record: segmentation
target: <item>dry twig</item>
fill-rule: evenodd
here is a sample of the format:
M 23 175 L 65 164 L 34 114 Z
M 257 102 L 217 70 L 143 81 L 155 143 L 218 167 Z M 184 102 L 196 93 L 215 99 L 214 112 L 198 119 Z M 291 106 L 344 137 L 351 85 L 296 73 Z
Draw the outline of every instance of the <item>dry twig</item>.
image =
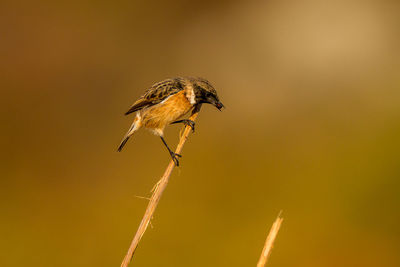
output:
M 272 226 L 267 238 L 261 255 L 259 260 L 257 264 L 257 267 L 264 267 L 266 264 L 269 257 L 271 253 L 272 248 L 277 235 L 283 219 L 281 216 L 281 212 L 280 211 L 277 218 Z
M 163 192 L 168 184 L 169 178 L 175 166 L 174 160 L 171 160 L 165 171 L 163 175 L 153 190 L 153 192 L 146 210 L 138 229 L 132 241 L 128 251 L 120 267 L 127 267 L 131 261 L 134 253 L 139 243 L 151 220 L 153 216 L 155 210 L 161 197 Z M 186 126 L 177 146 L 175 153 L 180 154 L 185 143 L 191 130 L 191 126 Z M 200 110 L 201 104 L 196 106 L 191 115 L 189 119 L 193 121 L 196 119 Z

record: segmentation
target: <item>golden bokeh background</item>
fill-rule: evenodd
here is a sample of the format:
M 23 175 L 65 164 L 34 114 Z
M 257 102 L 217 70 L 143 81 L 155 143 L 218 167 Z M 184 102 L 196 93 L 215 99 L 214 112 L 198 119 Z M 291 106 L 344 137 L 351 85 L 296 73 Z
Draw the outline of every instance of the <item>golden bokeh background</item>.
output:
M 115 151 L 132 118 L 122 116 L 132 103 L 153 83 L 169 77 L 184 75 L 203 76 L 214 84 L 226 108 L 222 113 L 210 106 L 204 106 L 197 122 L 197 130 L 185 146 L 180 168 L 176 170 L 134 258 L 133 266 L 255 266 L 268 231 L 279 211 L 283 210 L 284 221 L 267 266 L 400 266 L 400 1 L 373 0 L 199 1 L 83 1 L 4 1 L 0 9 L 0 51 L 1 125 L 0 266 L 119 266 L 143 215 L 147 201 L 135 196 L 146 196 L 162 174 L 170 158 L 159 139 L 144 131 L 135 135 L 121 154 Z M 180 126 L 171 126 L 165 134 L 171 146 L 177 143 Z

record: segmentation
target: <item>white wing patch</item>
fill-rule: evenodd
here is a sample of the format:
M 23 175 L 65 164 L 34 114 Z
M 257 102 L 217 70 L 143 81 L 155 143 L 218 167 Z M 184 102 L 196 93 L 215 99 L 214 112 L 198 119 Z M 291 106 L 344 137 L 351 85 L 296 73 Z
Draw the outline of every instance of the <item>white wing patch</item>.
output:
M 195 98 L 195 94 L 193 88 L 193 86 L 192 85 L 188 85 L 186 89 L 186 93 L 185 95 L 186 97 L 189 101 L 191 105 L 197 104 L 196 103 Z

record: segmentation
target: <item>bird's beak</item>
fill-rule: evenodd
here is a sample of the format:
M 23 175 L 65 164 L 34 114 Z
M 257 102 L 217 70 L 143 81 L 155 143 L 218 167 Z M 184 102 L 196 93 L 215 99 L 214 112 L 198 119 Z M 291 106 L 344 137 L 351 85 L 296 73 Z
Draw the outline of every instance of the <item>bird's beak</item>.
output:
M 226 108 L 225 107 L 222 103 L 218 101 L 219 102 L 217 102 L 214 104 L 216 108 L 217 108 L 221 111 L 222 108 Z

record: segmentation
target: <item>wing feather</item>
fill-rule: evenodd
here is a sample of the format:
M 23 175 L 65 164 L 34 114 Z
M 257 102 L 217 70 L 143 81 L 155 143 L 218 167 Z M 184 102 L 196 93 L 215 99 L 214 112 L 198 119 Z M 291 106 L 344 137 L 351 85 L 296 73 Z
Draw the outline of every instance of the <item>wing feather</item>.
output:
M 172 79 L 168 79 L 155 84 L 144 93 L 130 108 L 125 114 L 126 115 L 142 109 L 148 107 L 155 105 L 161 102 L 171 95 L 175 94 L 184 89 L 184 86 L 181 78 L 174 78 Z

